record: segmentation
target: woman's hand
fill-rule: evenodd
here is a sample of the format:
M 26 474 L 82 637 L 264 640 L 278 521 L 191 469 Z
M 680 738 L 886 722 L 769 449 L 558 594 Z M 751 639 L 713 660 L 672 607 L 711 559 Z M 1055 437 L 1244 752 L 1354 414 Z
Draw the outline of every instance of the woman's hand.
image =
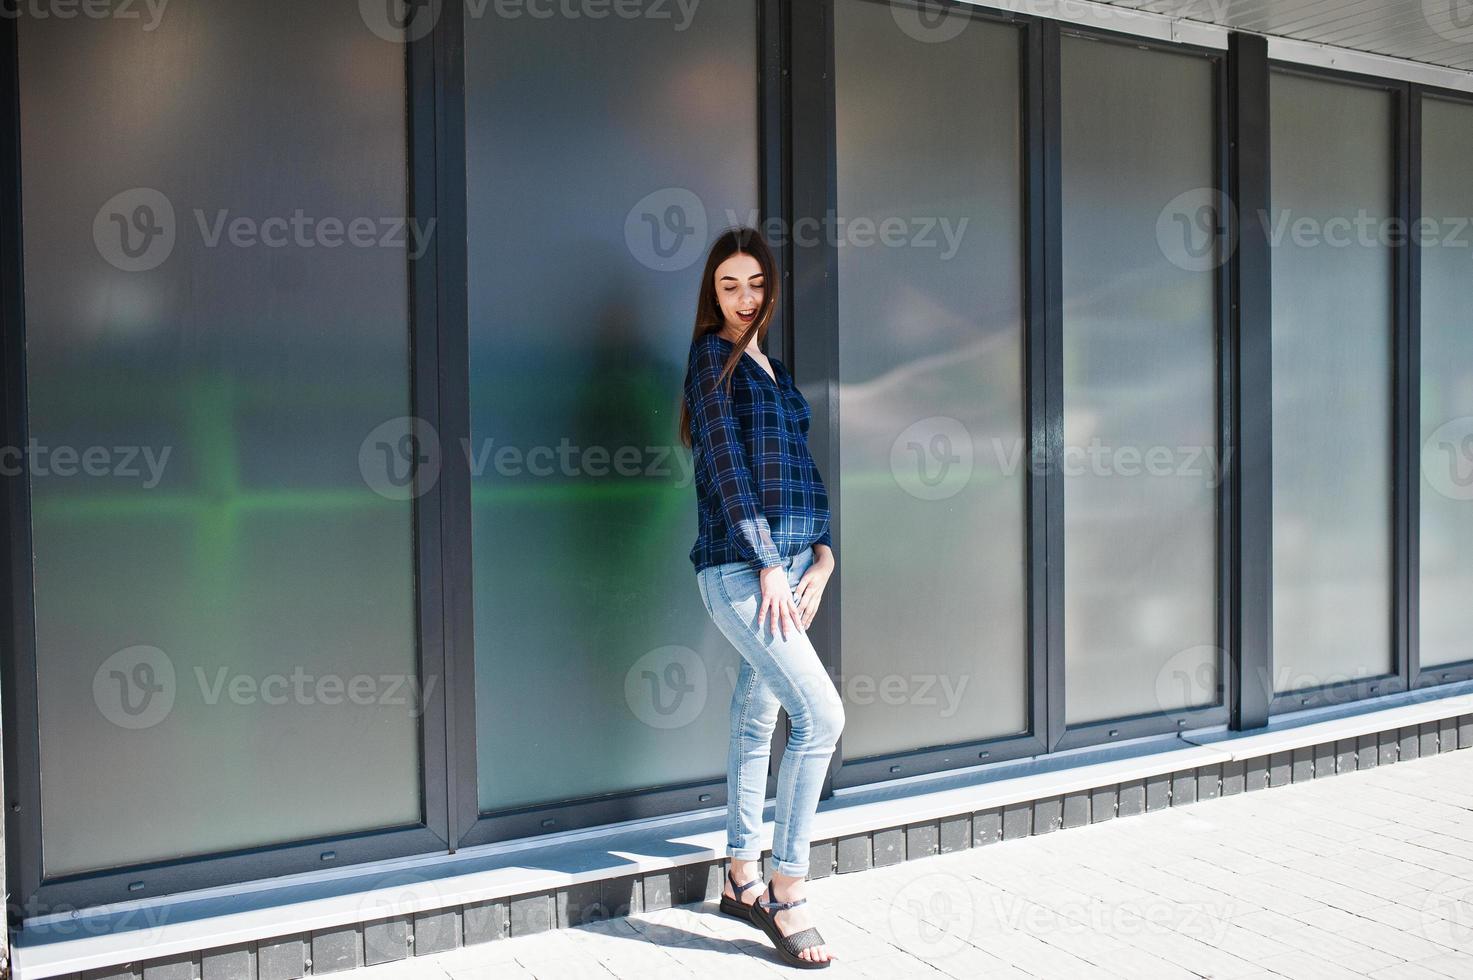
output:
M 759 626 L 770 614 L 772 631 L 776 634 L 781 628 L 781 634 L 786 641 L 790 626 L 799 629 L 799 614 L 795 605 L 793 591 L 788 584 L 786 566 L 776 565 L 762 569 L 759 573 L 759 581 L 763 598 L 758 617 Z
M 796 606 L 802 629 L 806 631 L 816 615 L 822 595 L 835 564 L 832 555 L 832 551 L 827 545 L 814 545 L 815 558 L 803 575 L 795 590 Z

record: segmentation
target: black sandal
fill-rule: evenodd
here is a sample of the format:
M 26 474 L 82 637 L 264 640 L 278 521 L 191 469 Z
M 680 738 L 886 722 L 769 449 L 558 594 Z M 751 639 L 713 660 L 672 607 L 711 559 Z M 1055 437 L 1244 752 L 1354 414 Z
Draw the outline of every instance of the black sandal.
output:
M 719 907 L 721 912 L 755 926 L 751 914 L 749 905 L 726 895 L 723 889 L 720 899 Z M 738 896 L 744 891 L 760 882 L 760 878 L 754 878 L 744 884 L 739 885 L 732 877 L 732 873 L 729 866 L 728 871 L 728 878 L 734 891 Z
M 789 964 L 803 968 L 827 968 L 833 959 L 817 961 L 805 959 L 798 955 L 802 950 L 823 945 L 824 941 L 816 927 L 810 927 L 788 936 L 782 934 L 775 920 L 775 912 L 805 904 L 808 899 L 804 898 L 789 902 L 764 901 L 760 896 L 752 907 L 751 920 L 768 935 L 782 959 Z M 770 881 L 765 893 L 775 899 Z

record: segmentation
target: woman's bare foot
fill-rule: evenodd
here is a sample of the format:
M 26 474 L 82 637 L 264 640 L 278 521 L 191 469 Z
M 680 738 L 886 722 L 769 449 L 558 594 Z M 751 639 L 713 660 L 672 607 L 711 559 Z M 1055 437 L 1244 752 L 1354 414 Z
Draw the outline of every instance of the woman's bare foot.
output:
M 795 901 L 806 896 L 806 878 L 790 876 L 775 872 L 771 879 L 772 900 L 779 902 Z M 814 925 L 809 912 L 809 904 L 804 904 L 795 908 L 776 911 L 774 920 L 783 936 L 790 936 Z M 799 955 L 806 960 L 821 962 L 838 958 L 831 954 L 826 943 L 800 951 Z
M 733 898 L 749 906 L 762 894 L 763 888 L 748 888 L 739 896 L 735 894 L 732 884 L 733 879 L 741 886 L 760 877 L 760 862 L 730 858 L 729 863 L 728 874 L 724 876 L 723 894 L 729 898 Z

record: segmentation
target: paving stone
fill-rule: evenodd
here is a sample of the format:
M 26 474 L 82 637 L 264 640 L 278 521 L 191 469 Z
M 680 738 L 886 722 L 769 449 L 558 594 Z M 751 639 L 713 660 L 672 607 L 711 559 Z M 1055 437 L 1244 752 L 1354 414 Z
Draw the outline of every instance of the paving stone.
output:
M 1003 820 L 1003 812 L 1000 808 L 984 811 L 979 811 L 972 814 L 972 838 L 973 846 L 983 846 L 1002 840 L 1004 835 Z
M 835 856 L 834 849 L 834 842 L 830 840 L 810 842 L 809 872 L 808 877 L 812 879 L 822 878 L 834 873 Z M 699 901 L 701 897 L 692 897 L 689 901 Z
M 200 969 L 199 956 L 194 954 L 182 954 L 182 955 L 148 961 L 143 966 L 143 980 L 198 980 Z
M 362 927 L 364 950 L 364 966 L 371 966 L 405 959 L 411 954 L 410 921 L 407 916 L 398 916 L 366 923 Z
M 1018 803 L 1005 806 L 1003 813 L 1003 840 L 1010 840 L 1032 835 L 1033 809 L 1032 803 Z
M 140 980 L 143 967 L 139 964 L 123 964 L 120 965 L 84 971 L 79 975 L 74 974 L 71 976 L 80 976 L 80 980 Z
M 674 876 L 672 871 L 650 872 L 642 876 L 644 903 L 644 911 L 651 911 L 668 908 L 673 905 L 673 895 L 672 880 Z
M 514 897 L 510 898 L 510 936 L 515 937 L 531 935 L 551 929 L 555 921 L 551 892 L 540 893 Z
M 1146 802 L 1146 792 L 1144 780 L 1136 780 L 1120 784 L 1117 791 L 1117 816 L 1122 817 L 1139 815 L 1145 812 Z
M 256 952 L 253 944 L 243 944 L 232 948 L 206 952 L 201 957 L 200 980 L 256 980 Z
M 461 944 L 461 921 L 457 909 L 428 911 L 416 914 L 414 918 L 414 936 L 413 943 L 416 955 L 427 955 L 459 948 Z
M 1427 722 L 1419 726 L 1419 735 L 1418 756 L 1426 756 L 1438 754 L 1438 736 L 1439 722 Z
M 296 980 L 306 975 L 306 963 L 308 956 L 308 937 L 302 934 L 258 942 L 257 947 L 257 980 Z
M 1293 752 L 1279 752 L 1269 755 L 1269 776 L 1268 783 L 1269 787 L 1280 787 L 1289 784 L 1292 780 Z
M 1336 743 L 1332 741 L 1312 746 L 1311 755 L 1314 778 L 1334 775 L 1336 770 Z
M 463 943 L 467 946 L 509 937 L 509 907 L 507 902 L 490 901 L 462 907 Z M 603 918 L 613 917 L 614 913 L 606 905 L 608 882 L 598 882 L 600 897 L 599 907 L 603 912 Z
M 1440 752 L 1455 751 L 1458 747 L 1458 730 L 1456 717 L 1441 720 L 1438 724 L 1438 743 Z
M 924 822 L 910 825 L 905 828 L 905 859 L 911 860 L 921 857 L 931 856 L 939 853 L 940 830 L 938 822 Z
M 318 931 L 313 932 L 311 938 L 311 970 L 314 975 L 345 971 L 363 966 L 363 938 L 358 926 Z
M 1196 770 L 1196 781 L 1195 798 L 1200 801 L 1217 799 L 1221 793 L 1221 767 L 1217 765 L 1200 767 Z
M 971 814 L 958 817 L 940 820 L 939 852 L 945 854 L 967 849 L 973 845 Z
M 1167 808 L 1170 804 L 1171 774 L 1161 774 L 1156 776 L 1149 777 L 1145 780 L 1146 794 L 1146 810 L 1150 812 Z
M 1267 788 L 1269 784 L 1269 756 L 1258 756 L 1244 761 L 1245 769 L 1245 792 L 1251 792 Z
M 1355 739 L 1346 739 L 1335 742 L 1335 748 L 1334 769 L 1337 774 L 1353 771 L 1357 766 L 1357 743 Z
M 1304 747 L 1293 750 L 1291 761 L 1291 782 L 1304 782 L 1312 780 L 1315 774 L 1314 769 L 1314 754 L 1313 747 Z
M 1056 796 L 1045 799 L 1035 801 L 1033 805 L 1033 834 L 1038 835 L 1051 833 L 1062 828 L 1062 798 Z
M 905 832 L 903 828 L 893 828 L 876 832 L 872 835 L 874 860 L 875 867 L 881 867 L 899 863 L 905 859 Z
M 1390 765 L 1398 761 L 1398 731 L 1393 730 L 1378 733 L 1378 765 Z
M 1176 806 L 1188 805 L 1196 802 L 1197 779 L 1195 769 L 1176 771 L 1171 776 L 1171 805 Z
M 1070 829 L 1090 824 L 1090 794 L 1085 792 L 1064 795 L 1062 803 L 1062 828 Z
M 1245 760 L 1235 760 L 1222 764 L 1222 774 L 1221 795 L 1225 797 L 1239 795 L 1245 791 Z
M 627 875 L 600 881 L 600 893 L 602 906 L 610 917 L 617 917 L 645 911 L 643 900 L 643 887 L 641 878 L 636 875 Z M 518 933 L 511 932 L 512 910 L 508 906 L 506 921 L 507 937 Z
M 874 866 L 872 856 L 872 843 L 869 834 L 860 834 L 838 840 L 837 872 L 841 874 L 869 869 Z
M 1357 769 L 1364 770 L 1375 768 L 1379 762 L 1379 735 L 1373 733 L 1359 736 L 1357 740 Z
M 1402 761 L 1409 761 L 1417 758 L 1419 754 L 1420 742 L 1420 729 L 1416 726 L 1399 728 L 1398 741 L 1398 759 Z

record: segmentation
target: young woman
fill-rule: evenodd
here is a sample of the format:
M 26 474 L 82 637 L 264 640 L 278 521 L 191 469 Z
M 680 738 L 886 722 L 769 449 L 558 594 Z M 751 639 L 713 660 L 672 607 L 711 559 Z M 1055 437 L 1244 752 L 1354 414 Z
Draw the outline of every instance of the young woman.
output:
M 730 709 L 731 735 L 728 757 L 727 873 L 720 909 L 763 928 L 786 962 L 806 968 L 826 967 L 833 958 L 804 908 L 809 855 L 809 828 L 829 761 L 844 723 L 843 703 L 806 635 L 834 566 L 826 489 L 806 442 L 811 410 L 780 360 L 765 356 L 760 348 L 775 310 L 780 283 L 771 251 L 757 230 L 738 228 L 723 233 L 712 245 L 701 280 L 680 423 L 682 440 L 692 449 L 699 521 L 699 536 L 690 554 L 703 604 L 715 623 L 740 653 L 742 661 Z M 774 873 L 765 890 L 756 890 L 762 852 L 760 835 L 770 743 L 780 706 L 786 709 L 792 728 L 778 773 L 772 851 Z

